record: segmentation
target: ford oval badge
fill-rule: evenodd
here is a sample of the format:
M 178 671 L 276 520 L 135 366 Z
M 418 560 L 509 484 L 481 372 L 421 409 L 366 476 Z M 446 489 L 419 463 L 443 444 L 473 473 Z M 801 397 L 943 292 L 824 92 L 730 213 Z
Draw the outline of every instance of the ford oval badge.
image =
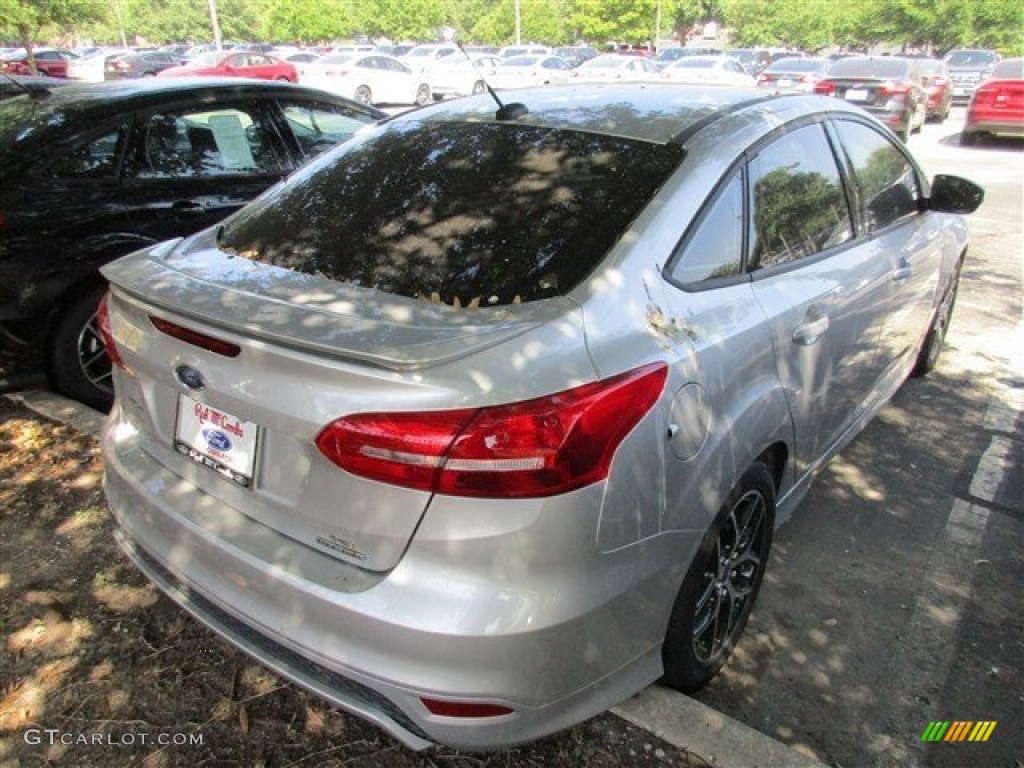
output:
M 222 431 L 214 429 L 203 429 L 202 434 L 209 446 L 214 449 L 221 452 L 227 452 L 231 450 L 232 444 L 227 435 Z
M 196 391 L 204 389 L 205 385 L 204 379 L 199 371 L 191 366 L 182 365 L 175 368 L 175 374 L 180 382 L 190 389 Z

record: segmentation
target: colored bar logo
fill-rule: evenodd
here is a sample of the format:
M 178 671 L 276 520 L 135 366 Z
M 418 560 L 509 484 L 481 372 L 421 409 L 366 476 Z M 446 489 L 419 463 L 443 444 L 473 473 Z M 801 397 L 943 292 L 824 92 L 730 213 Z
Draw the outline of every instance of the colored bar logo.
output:
M 997 721 L 932 721 L 921 736 L 921 740 L 925 742 L 961 742 L 965 741 L 978 742 L 984 742 L 988 740 L 997 724 Z

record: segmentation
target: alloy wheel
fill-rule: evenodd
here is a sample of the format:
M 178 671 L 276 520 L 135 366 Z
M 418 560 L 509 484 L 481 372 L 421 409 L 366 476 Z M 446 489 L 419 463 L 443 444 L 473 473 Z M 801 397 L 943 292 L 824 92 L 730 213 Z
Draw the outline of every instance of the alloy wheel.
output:
M 94 313 L 79 333 L 77 345 L 77 358 L 82 371 L 89 382 L 99 390 L 108 395 L 113 394 L 112 366 L 98 327 L 97 315 Z
M 724 520 L 714 547 L 706 565 L 693 619 L 693 647 L 696 658 L 706 664 L 714 664 L 722 655 L 728 655 L 745 618 L 747 606 L 751 602 L 765 564 L 767 537 L 768 502 L 758 490 L 750 490 L 740 497 Z

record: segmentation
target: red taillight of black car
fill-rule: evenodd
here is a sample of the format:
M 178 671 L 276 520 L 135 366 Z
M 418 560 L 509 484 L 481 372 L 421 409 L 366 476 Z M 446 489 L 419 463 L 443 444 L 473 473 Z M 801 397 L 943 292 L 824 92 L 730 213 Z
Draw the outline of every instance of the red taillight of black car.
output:
M 660 398 L 667 376 L 667 365 L 658 363 L 552 395 L 516 403 L 479 408 L 442 411 L 355 414 L 330 423 L 318 436 L 315 444 L 330 461 L 357 476 L 410 488 L 449 495 L 482 498 L 525 498 L 553 496 L 606 479 L 617 447 Z

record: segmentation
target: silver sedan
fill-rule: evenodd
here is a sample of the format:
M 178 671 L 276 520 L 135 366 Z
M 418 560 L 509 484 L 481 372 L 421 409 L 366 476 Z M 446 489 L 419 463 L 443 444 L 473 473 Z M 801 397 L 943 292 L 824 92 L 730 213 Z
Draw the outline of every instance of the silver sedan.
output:
M 555 87 L 517 92 L 512 104 L 484 95 L 432 105 L 370 129 L 304 168 L 213 230 L 138 252 L 103 269 L 112 286 L 99 319 L 115 365 L 117 399 L 104 431 L 105 489 L 124 548 L 144 573 L 187 611 L 261 662 L 341 708 L 367 718 L 413 748 L 439 742 L 466 749 L 494 748 L 540 737 L 600 712 L 660 678 L 684 692 L 703 687 L 725 663 L 743 630 L 763 578 L 775 527 L 791 513 L 822 466 L 858 433 L 907 378 L 935 367 L 952 311 L 968 238 L 961 216 L 981 203 L 981 189 L 955 176 L 928 180 L 897 137 L 855 106 L 816 96 L 767 97 L 759 90 L 652 85 Z

